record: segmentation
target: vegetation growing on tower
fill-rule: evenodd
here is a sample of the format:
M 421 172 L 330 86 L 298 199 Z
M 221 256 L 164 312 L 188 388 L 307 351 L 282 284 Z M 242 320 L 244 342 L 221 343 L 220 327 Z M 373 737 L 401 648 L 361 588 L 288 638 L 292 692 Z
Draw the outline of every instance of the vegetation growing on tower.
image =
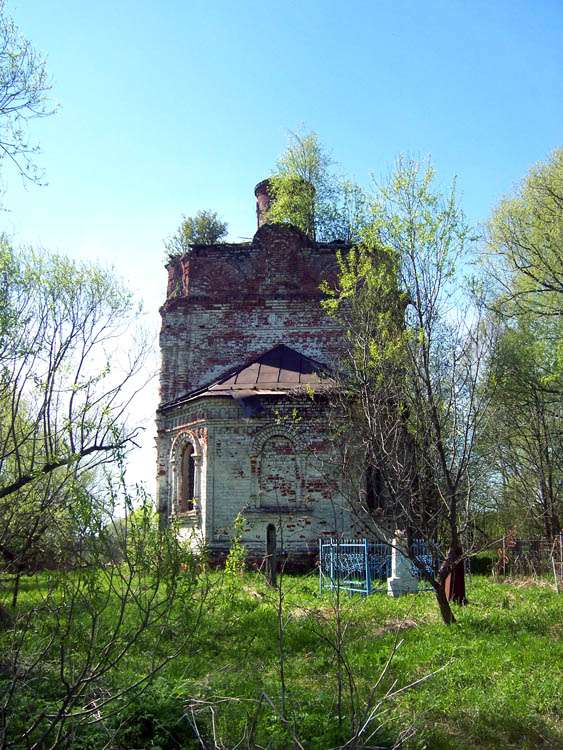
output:
M 169 258 L 179 257 L 189 252 L 191 247 L 198 244 L 211 245 L 222 241 L 227 234 L 228 224 L 220 220 L 216 212 L 208 210 L 200 210 L 192 217 L 184 217 L 175 233 L 164 242 Z

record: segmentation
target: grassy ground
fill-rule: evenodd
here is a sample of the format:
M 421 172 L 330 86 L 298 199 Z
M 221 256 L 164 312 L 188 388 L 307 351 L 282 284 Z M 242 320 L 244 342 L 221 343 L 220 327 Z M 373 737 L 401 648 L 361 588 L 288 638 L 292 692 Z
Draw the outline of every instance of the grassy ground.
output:
M 402 729 L 412 725 L 416 732 L 402 747 L 438 750 L 557 748 L 563 746 L 561 705 L 562 599 L 547 586 L 514 583 L 494 583 L 489 578 L 473 577 L 469 585 L 470 606 L 456 609 L 457 625 L 447 628 L 441 624 L 432 593 L 392 600 L 380 593 L 367 598 L 342 596 L 340 615 L 344 641 L 339 661 L 334 644 L 339 632 L 334 596 L 319 593 L 317 577 L 285 577 L 283 584 L 283 662 L 285 681 L 285 712 L 290 728 L 281 723 L 280 634 L 276 595 L 257 574 L 248 574 L 230 583 L 214 573 L 203 616 L 192 633 L 194 609 L 185 605 L 185 629 L 191 633 L 180 652 L 143 692 L 137 691 L 122 700 L 124 713 L 86 731 L 76 738 L 76 747 L 155 748 L 198 747 L 193 728 L 185 717 L 186 706 L 198 699 L 193 716 L 205 737 L 213 735 L 213 717 L 217 747 L 234 748 L 240 738 L 255 731 L 255 745 L 277 749 L 293 747 L 290 735 L 294 731 L 306 750 L 326 750 L 350 736 L 352 719 L 359 721 L 370 691 L 397 643 L 402 641 L 378 690 L 378 696 L 436 672 L 430 679 L 384 703 L 374 727 L 382 716 L 385 723 L 374 744 L 392 743 Z M 171 652 L 183 637 L 177 626 L 155 644 L 146 639 L 132 653 L 116 680 L 124 684 L 142 673 L 149 650 L 152 656 Z M 337 695 L 339 662 L 344 678 L 339 723 Z M 268 696 L 257 713 L 257 702 L 262 694 Z M 110 734 L 114 737 L 107 745 L 101 738 Z

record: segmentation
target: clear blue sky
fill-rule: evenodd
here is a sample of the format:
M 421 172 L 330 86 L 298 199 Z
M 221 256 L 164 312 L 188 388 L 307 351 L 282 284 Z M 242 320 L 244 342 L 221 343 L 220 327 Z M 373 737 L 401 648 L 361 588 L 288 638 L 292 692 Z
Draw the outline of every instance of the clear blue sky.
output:
M 135 0 L 8 0 L 8 8 L 25 36 L 47 56 L 58 114 L 35 123 L 32 131 L 43 150 L 38 159 L 49 185 L 22 187 L 20 179 L 4 170 L 4 228 L 18 240 L 114 264 L 144 299 L 157 326 L 156 310 L 165 292 L 162 239 L 173 232 L 182 215 L 211 207 L 229 222 L 231 238 L 252 236 L 255 226 L 253 185 L 268 174 L 286 143 L 287 129 L 303 126 L 316 131 L 342 169 L 363 183 L 387 172 L 399 151 L 431 156 L 443 181 L 457 174 L 465 209 L 472 222 L 484 221 L 493 206 L 533 164 L 563 142 L 563 3 L 559 0 L 378 0 L 258 2 L 254 0 Z M 154 391 L 147 395 L 140 410 L 150 423 L 155 398 Z M 149 457 L 144 477 L 152 479 L 153 465 Z

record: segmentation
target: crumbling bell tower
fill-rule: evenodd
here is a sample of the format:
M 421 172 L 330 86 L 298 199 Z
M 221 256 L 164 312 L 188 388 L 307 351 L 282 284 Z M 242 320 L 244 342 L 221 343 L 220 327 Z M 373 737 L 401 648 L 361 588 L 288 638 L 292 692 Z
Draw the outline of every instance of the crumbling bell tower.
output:
M 321 308 L 320 282 L 336 275 L 338 243 L 318 243 L 294 227 L 266 223 L 269 204 L 268 179 L 255 187 L 258 230 L 250 243 L 194 245 L 186 255 L 169 260 L 167 296 L 162 307 L 160 401 L 157 418 L 159 508 L 164 520 L 174 515 L 186 534 L 205 541 L 213 555 L 225 555 L 234 518 L 241 511 L 246 519 L 245 543 L 253 554 L 262 554 L 269 525 L 277 529 L 296 562 L 315 554 L 319 535 L 349 528 L 344 509 L 335 507 L 335 478 L 330 475 L 328 456 L 331 448 L 326 426 L 322 394 L 328 382 L 319 373 L 338 356 L 342 333 L 335 321 L 325 315 Z M 297 409 L 300 413 L 299 422 L 283 421 Z

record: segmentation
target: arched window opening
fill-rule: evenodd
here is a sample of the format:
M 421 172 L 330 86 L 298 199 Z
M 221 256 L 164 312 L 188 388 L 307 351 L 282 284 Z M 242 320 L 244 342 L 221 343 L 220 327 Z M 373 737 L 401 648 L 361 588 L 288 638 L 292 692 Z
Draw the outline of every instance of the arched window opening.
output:
M 188 444 L 183 450 L 181 460 L 180 488 L 179 501 L 179 511 L 185 511 L 193 510 L 194 506 L 195 474 L 195 470 L 194 449 L 192 444 Z
M 382 473 L 380 469 L 369 464 L 366 471 L 366 504 L 369 511 L 378 510 L 383 511 L 385 506 L 384 495 L 384 486 Z
M 260 496 L 260 504 L 265 507 L 282 507 L 295 505 L 298 495 L 298 474 L 297 459 L 292 442 L 286 437 L 279 435 L 274 435 L 267 440 L 262 449 L 260 460 L 259 490 Z

